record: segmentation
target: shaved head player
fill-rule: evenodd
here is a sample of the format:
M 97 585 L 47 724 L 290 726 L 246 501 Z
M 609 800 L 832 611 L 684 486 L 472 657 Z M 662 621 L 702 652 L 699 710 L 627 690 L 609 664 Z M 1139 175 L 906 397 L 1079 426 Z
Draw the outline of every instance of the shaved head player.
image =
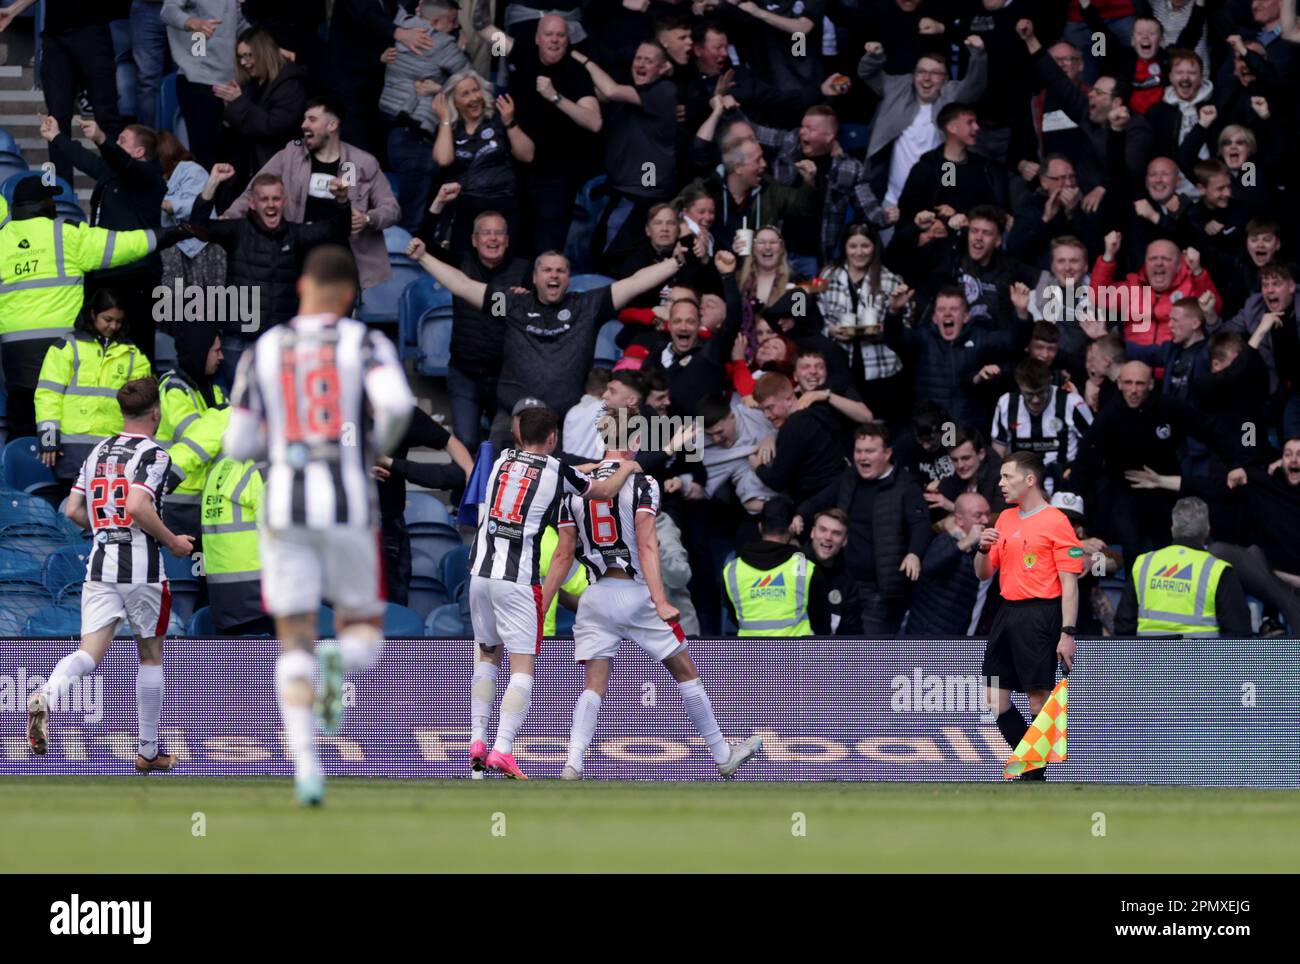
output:
M 999 488 L 1010 507 L 999 514 L 994 527 L 983 530 L 974 563 L 976 575 L 983 581 L 997 572 L 1004 602 L 994 619 L 983 663 L 989 706 L 997 706 L 997 726 L 1013 752 L 1030 724 L 1010 701 L 1011 690 L 1025 692 L 1033 715 L 1038 715 L 1054 686 L 1058 658 L 1071 668 L 1075 652 L 1074 634 L 1078 603 L 1078 577 L 1083 569 L 1083 550 L 1066 515 L 1049 504 L 1042 487 L 1045 476 L 1043 461 L 1035 453 L 1019 451 L 1006 456 L 1001 467 Z M 1023 773 L 1019 779 L 1045 780 L 1045 767 Z

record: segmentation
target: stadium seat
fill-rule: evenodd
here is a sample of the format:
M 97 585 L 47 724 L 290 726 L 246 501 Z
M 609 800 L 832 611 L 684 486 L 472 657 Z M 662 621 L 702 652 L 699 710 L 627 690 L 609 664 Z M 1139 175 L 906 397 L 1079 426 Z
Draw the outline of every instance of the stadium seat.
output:
M 452 525 L 449 509 L 440 499 L 428 492 L 408 490 L 404 513 L 404 517 L 408 530 L 415 531 L 428 525 L 447 526 Z
M 572 636 L 576 614 L 563 605 L 557 605 L 556 610 L 556 636 Z
M 420 638 L 424 632 L 424 620 L 417 612 L 407 607 L 394 603 L 388 603 L 385 612 L 383 630 L 386 637 L 393 638 Z
M 412 572 L 427 578 L 441 579 L 441 561 L 444 555 L 464 546 L 464 542 L 458 533 L 445 531 L 411 532 L 412 558 Z M 417 553 L 425 558 L 416 561 Z
M 24 549 L 9 547 L 0 542 L 0 583 L 7 584 L 13 581 L 23 581 L 42 584 L 44 560 L 46 556 L 36 557 Z
M 623 349 L 619 347 L 615 339 L 624 327 L 619 320 L 611 320 L 604 323 L 599 329 L 593 363 L 593 367 L 602 367 L 612 369 L 623 355 Z
M 24 629 L 25 634 L 36 638 L 53 637 L 76 637 L 80 635 L 81 614 L 80 605 L 65 603 L 57 605 L 49 605 L 33 613 L 28 619 Z
M 204 606 L 193 612 L 186 627 L 185 636 L 192 638 L 208 638 L 215 637 L 217 633 L 210 606 Z
M 607 175 L 601 174 L 582 185 L 575 199 L 574 215 L 565 244 L 565 251 L 575 272 L 584 270 L 591 260 L 591 242 L 597 223 L 608 201 L 608 194 L 602 190 Z
M 426 272 L 403 254 L 397 255 L 390 253 L 389 259 L 392 277 L 364 291 L 360 298 L 353 317 L 368 324 L 398 324 L 400 320 L 401 296 L 410 284 L 428 276 Z
M 21 157 L 22 153 L 17 141 L 11 133 L 6 129 L 0 127 L 0 154 L 7 154 Z
M 63 526 L 60 521 L 63 517 L 51 504 L 47 499 L 5 486 L 0 492 L 0 529 L 30 525 L 62 530 Z
M 399 301 L 398 319 L 399 323 L 399 349 L 402 359 L 420 361 L 421 357 L 420 327 L 426 317 L 451 320 L 452 294 L 431 276 L 424 274 L 421 278 L 411 283 L 402 291 Z M 449 356 L 450 344 L 450 330 L 449 325 L 444 355 Z
M 87 220 L 86 214 L 79 201 L 72 186 L 63 178 L 56 178 L 56 186 L 60 189 L 55 198 L 56 215 L 74 223 L 80 223 Z M 5 155 L 0 154 L 0 193 L 8 203 L 12 204 L 13 194 L 18 182 L 24 177 L 35 172 L 26 168 L 25 163 L 19 168 L 6 163 Z
M 177 123 L 180 113 L 177 91 L 177 71 L 163 77 L 157 97 L 157 112 L 155 120 L 155 129 L 176 132 Z
M 463 545 L 444 554 L 439 563 L 439 579 L 447 589 L 452 598 L 456 598 L 461 587 L 469 581 L 469 548 Z
M 50 596 L 40 583 L 39 579 L 22 581 L 7 578 L 0 582 L 0 637 L 21 637 L 25 632 L 27 621 L 35 613 L 51 604 Z
M 470 634 L 463 620 L 459 606 L 453 603 L 439 606 L 430 612 L 424 624 L 424 635 L 428 637 L 441 638 L 462 638 Z
M 5 488 L 33 494 L 55 490 L 59 486 L 54 473 L 39 460 L 37 441 L 34 437 L 22 437 L 7 443 L 0 454 L 0 472 Z
M 89 547 L 75 544 L 60 546 L 44 560 L 42 571 L 42 584 L 56 603 L 64 603 L 74 598 L 73 593 L 79 594 L 86 575 L 86 569 L 89 556 Z

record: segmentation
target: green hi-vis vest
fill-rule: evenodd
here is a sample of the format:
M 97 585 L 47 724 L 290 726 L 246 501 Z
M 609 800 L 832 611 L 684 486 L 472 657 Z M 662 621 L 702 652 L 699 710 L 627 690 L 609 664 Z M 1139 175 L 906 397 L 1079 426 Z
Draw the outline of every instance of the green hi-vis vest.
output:
M 208 468 L 221 453 L 221 440 L 229 420 L 229 408 L 208 406 L 205 397 L 176 371 L 170 371 L 160 380 L 161 420 L 155 439 L 167 449 L 172 460 L 172 469 L 182 480 L 175 490 L 165 497 L 165 501 L 174 504 L 197 504 L 204 489 Z M 214 397 L 218 406 L 225 406 L 226 399 L 220 388 L 213 386 Z
M 87 272 L 125 265 L 150 255 L 157 241 L 151 230 L 116 231 L 36 217 L 9 221 L 0 228 L 0 343 L 6 347 L 16 342 L 59 339 L 72 328 L 83 303 L 83 277 Z
M 544 581 L 558 544 L 558 534 L 553 526 L 547 526 L 542 532 L 539 547 L 540 554 L 539 575 Z M 568 579 L 561 586 L 562 590 L 576 596 L 581 596 L 589 586 L 589 580 L 585 566 L 575 561 Z M 558 591 L 545 615 L 543 632 L 544 636 L 555 637 L 557 625 L 557 609 L 559 602 Z
M 50 348 L 45 355 L 34 397 L 38 435 L 44 440 L 47 436 L 64 451 L 64 461 L 78 469 L 98 442 L 121 431 L 124 421 L 115 396 L 129 381 L 150 376 L 151 368 L 148 358 L 130 341 L 111 341 L 106 350 L 99 339 L 80 339 L 68 334 L 64 343 Z
M 1204 551 L 1177 544 L 1143 554 L 1134 561 L 1132 572 L 1138 605 L 1138 635 L 1180 634 L 1190 636 L 1217 636 L 1219 631 L 1216 609 L 1216 593 L 1221 578 L 1229 564 Z
M 795 552 L 782 566 L 769 570 L 761 570 L 748 565 L 737 556 L 724 567 L 725 589 L 736 611 L 740 636 L 798 637 L 813 635 L 807 614 L 808 591 L 814 567 L 802 553 Z
M 258 543 L 257 518 L 263 499 L 265 462 L 239 461 L 222 457 L 211 466 L 202 495 L 201 520 L 204 570 L 213 609 L 231 617 L 230 624 L 257 618 L 261 614 L 260 597 L 260 560 Z

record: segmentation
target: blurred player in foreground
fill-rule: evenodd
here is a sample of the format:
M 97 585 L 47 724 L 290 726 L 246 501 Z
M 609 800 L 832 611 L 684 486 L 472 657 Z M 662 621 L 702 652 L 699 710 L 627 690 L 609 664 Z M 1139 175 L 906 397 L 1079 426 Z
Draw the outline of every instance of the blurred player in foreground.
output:
M 316 713 L 326 734 L 337 732 L 343 713 L 343 674 L 372 669 L 382 651 L 382 618 L 385 608 L 376 487 L 369 468 L 399 443 L 415 403 L 394 348 L 381 334 L 345 316 L 356 296 L 356 268 L 350 251 L 337 245 L 318 246 L 307 256 L 299 283 L 300 315 L 265 332 L 241 359 L 231 397 L 232 413 L 223 444 L 224 455 L 237 460 L 267 456 L 266 492 L 259 523 L 263 603 L 275 620 L 282 651 L 276 666 L 276 694 L 295 765 L 295 786 L 299 802 L 317 806 L 323 801 L 324 775 L 315 740 Z M 318 611 L 323 597 L 331 600 L 337 610 L 338 644 L 320 647 L 320 697 L 313 709 Z
M 164 692 L 163 643 L 169 621 L 171 600 L 162 557 L 163 546 L 178 557 L 188 557 L 193 549 L 193 536 L 173 534 L 161 521 L 163 487 L 171 461 L 167 452 L 153 440 L 162 415 L 157 384 L 152 377 L 129 382 L 116 393 L 123 418 L 123 430 L 97 444 L 86 460 L 68 498 L 65 514 L 94 535 L 82 592 L 81 647 L 58 662 L 45 685 L 28 699 L 28 737 L 35 755 L 45 755 L 49 744 L 49 711 L 62 709 L 73 685 L 96 668 L 113 639 L 122 620 L 126 618 L 137 641 L 139 660 L 136 682 L 139 742 L 134 768 L 141 773 L 172 770 L 176 756 L 162 752 L 158 743 L 158 725 Z
M 1009 508 L 1000 513 L 994 527 L 983 529 L 974 562 L 975 574 L 983 581 L 997 572 L 1003 601 L 991 628 L 982 669 L 989 690 L 986 705 L 997 708 L 996 725 L 1014 752 L 1030 724 L 1010 700 L 1011 690 L 1025 692 L 1033 718 L 1038 715 L 1055 685 L 1057 659 L 1070 669 L 1074 660 L 1079 575 L 1083 570 L 1083 550 L 1065 513 L 1049 504 L 1043 489 L 1046 472 L 1040 456 L 1027 450 L 1008 454 L 1001 465 L 1000 488 Z M 1045 766 L 1022 774 L 1020 780 L 1044 780 Z
M 546 596 L 539 578 L 541 532 L 556 521 L 561 500 L 566 491 L 582 498 L 609 499 L 640 466 L 628 459 L 599 482 L 574 467 L 561 463 L 552 455 L 557 443 L 557 417 L 551 409 L 531 409 L 519 413 L 517 447 L 504 450 L 494 464 L 470 559 L 470 602 L 476 658 L 471 690 L 471 767 L 476 773 L 491 769 L 513 779 L 527 779 L 512 755 L 513 741 L 530 708 L 535 657 L 540 651 L 545 614 L 572 561 L 572 553 L 560 572 L 553 564 L 550 570 L 561 577 Z M 502 699 L 496 741 L 490 754 L 486 745 L 488 720 L 495 697 L 503 646 L 510 652 L 511 677 Z
M 678 622 L 679 612 L 667 599 L 662 579 L 655 522 L 661 495 L 657 481 L 641 474 L 623 483 L 613 498 L 597 499 L 566 498 L 561 506 L 559 525 L 560 540 L 542 593 L 546 599 L 555 593 L 568 570 L 576 548 L 594 580 L 581 598 L 574 627 L 576 661 L 585 664 L 586 687 L 575 706 L 564 780 L 581 780 L 584 755 L 594 735 L 601 704 L 608 685 L 611 660 L 625 637 L 634 641 L 653 658 L 662 662 L 678 684 L 686 713 L 704 739 L 722 776 L 730 777 L 763 746 L 757 735 L 738 745 L 725 741 Z M 635 443 L 629 436 L 629 409 L 618 409 L 603 416 L 600 427 L 607 458 L 593 472 L 597 479 L 611 478 L 618 463 L 633 460 Z

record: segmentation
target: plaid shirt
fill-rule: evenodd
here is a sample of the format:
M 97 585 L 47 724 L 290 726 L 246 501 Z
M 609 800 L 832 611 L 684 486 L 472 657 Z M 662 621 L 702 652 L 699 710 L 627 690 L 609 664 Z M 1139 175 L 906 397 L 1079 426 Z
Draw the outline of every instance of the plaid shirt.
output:
M 820 232 L 822 262 L 829 262 L 834 257 L 845 225 L 850 204 L 855 204 L 866 220 L 879 228 L 886 227 L 884 209 L 867 182 L 863 163 L 844 153 L 831 157 L 823 202 Z M 776 152 L 771 174 L 776 182 L 787 185 L 798 185 L 800 177 L 795 165 L 804 158 L 801 152 L 798 129 L 783 131 L 751 122 L 759 144 Z
M 850 368 L 865 381 L 887 378 L 899 373 L 903 367 L 899 356 L 883 342 L 860 338 L 845 342 L 833 339 L 831 329 L 840 324 L 841 317 L 846 314 L 855 314 L 850 288 L 852 284 L 846 268 L 834 267 L 822 272 L 828 286 L 818 297 L 818 305 L 825 322 L 824 333 L 833 340 L 850 356 Z M 881 266 L 879 293 L 887 299 L 896 288 L 904 283 L 903 279 Z M 859 306 L 867 302 L 872 294 L 869 274 L 858 286 Z M 904 312 L 904 321 L 909 325 L 914 303 L 909 302 Z

